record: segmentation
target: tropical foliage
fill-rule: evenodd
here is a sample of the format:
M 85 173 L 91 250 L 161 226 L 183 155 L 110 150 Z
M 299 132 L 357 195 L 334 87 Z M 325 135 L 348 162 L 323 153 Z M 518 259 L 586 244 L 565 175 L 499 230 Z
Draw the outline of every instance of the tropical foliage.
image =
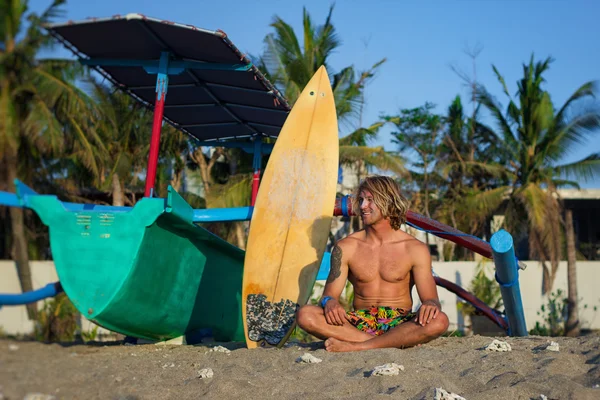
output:
M 35 55 L 50 44 L 50 40 L 42 31 L 41 26 L 60 15 L 60 7 L 65 1 L 56 0 L 41 14 L 27 13 L 27 1 L 11 0 L 0 3 L 0 172 L 0 189 L 14 191 L 14 180 L 18 178 L 30 184 L 39 176 L 48 176 L 50 170 L 56 167 L 56 157 L 63 157 L 83 167 L 97 181 L 99 174 L 97 159 L 103 147 L 97 136 L 94 123 L 94 106 L 89 97 L 72 83 L 84 73 L 76 63 L 65 60 L 49 59 L 39 60 Z M 31 275 L 29 267 L 28 239 L 24 222 L 24 212 L 17 208 L 10 208 L 5 222 L 12 234 L 6 237 L 9 242 L 4 244 L 16 262 L 22 291 L 32 290 Z M 30 318 L 35 318 L 36 310 L 33 306 L 28 308 Z M 25 18 L 29 24 L 25 30 Z
M 315 26 L 307 10 L 303 9 L 302 30 L 302 44 L 291 25 L 276 15 L 271 25 L 274 31 L 265 37 L 266 48 L 264 54 L 259 57 L 257 65 L 266 72 L 267 77 L 282 88 L 286 97 L 292 106 L 303 89 L 315 72 L 322 66 L 326 67 L 331 76 L 331 80 L 340 127 L 353 127 L 356 121 L 361 121 L 362 105 L 364 101 L 364 91 L 366 86 L 375 76 L 378 69 L 387 60 L 383 59 L 374 63 L 372 67 L 365 71 L 357 71 L 354 66 L 343 67 L 337 71 L 330 63 L 330 58 L 341 45 L 341 41 L 332 22 L 334 6 L 331 6 L 323 25 Z M 359 126 L 340 140 L 340 163 L 354 169 L 360 177 L 367 173 L 367 168 L 372 167 L 400 174 L 405 173 L 402 159 L 384 150 L 381 146 L 369 147 L 370 142 L 375 139 L 383 123 L 379 120 L 368 127 Z
M 558 109 L 553 104 L 550 93 L 544 89 L 545 75 L 553 60 L 549 58 L 534 63 L 533 55 L 528 64 L 523 64 L 523 76 L 517 83 L 517 91 L 514 99 L 510 94 L 504 79 L 498 70 L 492 67 L 508 101 L 505 111 L 485 88 L 481 87 L 477 91 L 479 101 L 494 116 L 497 127 L 495 131 L 495 144 L 502 157 L 502 169 L 507 178 L 507 184 L 477 196 L 476 200 L 486 205 L 490 211 L 498 208 L 507 197 L 504 207 L 507 229 L 516 234 L 525 229 L 529 239 L 530 257 L 541 260 L 544 265 L 544 292 L 549 291 L 553 284 L 564 244 L 562 208 L 557 189 L 564 187 L 580 188 L 578 182 L 592 177 L 600 172 L 600 153 L 592 153 L 580 160 L 565 164 L 561 163 L 575 145 L 585 142 L 598 134 L 600 126 L 600 111 L 596 106 L 586 107 L 585 101 L 594 98 L 596 93 L 596 82 L 585 82 Z M 551 267 L 545 265 L 549 260 Z

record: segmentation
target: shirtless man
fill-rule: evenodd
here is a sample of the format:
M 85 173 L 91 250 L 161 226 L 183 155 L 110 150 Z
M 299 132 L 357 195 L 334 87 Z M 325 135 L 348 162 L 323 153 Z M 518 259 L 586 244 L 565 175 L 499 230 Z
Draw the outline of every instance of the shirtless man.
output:
M 354 351 L 378 348 L 406 348 L 433 340 L 445 332 L 448 327 L 448 317 L 442 312 L 431 268 L 431 258 L 427 246 L 412 236 L 400 230 L 401 224 L 405 222 L 408 202 L 402 195 L 396 182 L 389 177 L 374 176 L 367 178 L 361 183 L 353 200 L 354 210 L 359 210 L 365 228 L 339 241 L 332 250 L 330 271 L 319 306 L 307 305 L 300 308 L 297 315 L 297 323 L 303 330 L 325 341 L 326 350 L 335 352 Z M 338 301 L 348 279 L 354 287 L 354 311 L 347 313 Z M 416 286 L 422 305 L 416 313 L 412 313 L 412 300 L 411 289 Z

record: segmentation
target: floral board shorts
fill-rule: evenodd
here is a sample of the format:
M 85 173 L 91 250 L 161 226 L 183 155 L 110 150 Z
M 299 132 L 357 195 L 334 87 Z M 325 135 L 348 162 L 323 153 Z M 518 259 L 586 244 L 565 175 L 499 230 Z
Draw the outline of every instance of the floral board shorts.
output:
M 410 320 L 415 317 L 416 313 L 408 312 L 404 309 L 387 307 L 382 306 L 378 307 L 372 306 L 371 308 L 346 312 L 349 317 L 349 322 L 358 329 L 372 335 L 378 336 L 386 332 L 390 329 Z

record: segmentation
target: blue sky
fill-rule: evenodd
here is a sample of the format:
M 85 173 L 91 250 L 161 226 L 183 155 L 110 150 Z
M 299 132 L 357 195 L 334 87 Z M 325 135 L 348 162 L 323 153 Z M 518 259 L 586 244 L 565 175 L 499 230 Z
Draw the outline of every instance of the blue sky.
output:
M 332 20 L 343 43 L 330 62 L 335 70 L 352 64 L 363 70 L 384 57 L 388 60 L 380 69 L 377 78 L 368 86 L 363 125 L 375 122 L 381 114 L 393 114 L 401 108 L 417 107 L 428 101 L 437 105 L 437 112 L 443 113 L 457 93 L 462 95 L 466 107 L 470 109 L 467 99 L 468 94 L 463 82 L 449 66 L 454 65 L 468 73 L 472 71 L 471 59 L 463 52 L 478 45 L 483 49 L 477 59 L 477 79 L 505 105 L 506 99 L 492 72 L 493 63 L 504 76 L 512 95 L 516 90 L 516 82 L 522 74 L 522 66 L 534 52 L 536 60 L 552 56 L 555 60 L 546 76 L 546 87 L 557 107 L 563 104 L 570 94 L 586 81 L 600 79 L 600 25 L 596 22 L 600 11 L 600 0 L 440 0 L 436 1 L 364 0 L 337 0 Z M 302 7 L 306 7 L 316 25 L 324 21 L 331 2 L 324 0 L 307 0 L 300 2 L 289 0 L 232 0 L 226 1 L 184 0 L 159 1 L 155 0 L 106 0 L 95 2 L 88 0 L 70 0 L 66 6 L 64 19 L 80 20 L 89 17 L 106 17 L 134 12 L 209 29 L 223 29 L 242 52 L 257 55 L 263 51 L 263 39 L 271 30 L 269 25 L 276 14 L 293 26 L 297 33 L 301 32 Z M 577 160 L 593 152 L 600 152 L 600 132 L 593 139 L 575 149 L 564 162 Z M 384 129 L 376 143 L 390 150 L 394 149 L 388 129 Z M 50 0 L 30 0 L 30 11 L 41 11 L 49 4 Z M 582 187 L 600 188 L 600 176 L 593 181 L 580 183 Z M 354 126 L 344 125 L 340 135 L 346 135 Z M 67 52 L 57 47 L 57 55 L 68 56 Z

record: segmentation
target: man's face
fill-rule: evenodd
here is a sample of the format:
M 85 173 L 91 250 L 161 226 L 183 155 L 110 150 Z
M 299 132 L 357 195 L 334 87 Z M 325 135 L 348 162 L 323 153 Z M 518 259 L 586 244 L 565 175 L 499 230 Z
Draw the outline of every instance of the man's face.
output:
M 381 220 L 382 218 L 381 212 L 373 201 L 373 197 L 371 193 L 367 190 L 362 190 L 359 195 L 359 199 L 360 211 L 362 219 L 364 225 L 372 225 Z

